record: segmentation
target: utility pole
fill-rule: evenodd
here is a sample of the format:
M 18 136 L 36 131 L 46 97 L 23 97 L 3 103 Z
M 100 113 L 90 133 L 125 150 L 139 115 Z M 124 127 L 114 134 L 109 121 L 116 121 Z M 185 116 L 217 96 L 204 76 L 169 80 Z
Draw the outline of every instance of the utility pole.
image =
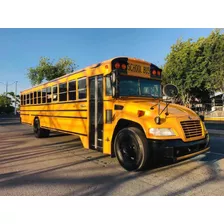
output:
M 8 82 L 6 82 L 6 94 L 5 92 L 6 96 L 7 98 L 8 88 Z

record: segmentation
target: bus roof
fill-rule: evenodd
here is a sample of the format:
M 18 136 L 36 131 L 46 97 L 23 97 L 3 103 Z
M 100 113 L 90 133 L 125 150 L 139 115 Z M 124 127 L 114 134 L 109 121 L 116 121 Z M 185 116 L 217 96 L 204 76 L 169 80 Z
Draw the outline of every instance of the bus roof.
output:
M 48 83 L 53 82 L 58 80 L 69 76 L 72 75 L 76 74 L 89 69 L 94 68 L 103 64 L 109 63 L 114 60 L 117 59 L 121 58 L 125 58 L 130 60 L 133 61 L 137 61 L 137 62 L 146 64 L 150 65 L 152 64 L 142 59 L 134 58 L 126 56 L 117 56 L 119 57 L 115 57 L 98 63 L 96 63 L 81 69 L 73 72 L 71 73 L 66 74 L 62 76 L 51 80 L 46 82 L 42 83 L 39 84 L 29 88 L 19 92 L 21 93 L 27 91 L 34 88 L 38 87 L 42 85 L 44 85 Z

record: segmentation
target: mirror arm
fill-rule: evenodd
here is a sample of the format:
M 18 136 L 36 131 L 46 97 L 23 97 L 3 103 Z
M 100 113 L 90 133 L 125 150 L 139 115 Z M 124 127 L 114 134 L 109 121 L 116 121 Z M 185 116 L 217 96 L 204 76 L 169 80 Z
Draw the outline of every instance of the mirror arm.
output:
M 167 117 L 169 115 L 168 108 L 168 104 L 167 106 L 167 110 L 165 114 Z
M 160 100 L 158 103 L 158 114 L 160 117 Z
M 159 112 L 159 117 L 163 112 L 164 111 L 166 110 L 164 109 L 168 109 L 168 105 L 171 103 L 169 102 L 167 103 L 166 104 L 166 105 L 162 111 L 161 112 L 160 114 Z
M 160 103 L 160 99 L 159 98 L 159 102 L 150 107 L 151 110 L 153 110 L 155 106 L 156 106 Z

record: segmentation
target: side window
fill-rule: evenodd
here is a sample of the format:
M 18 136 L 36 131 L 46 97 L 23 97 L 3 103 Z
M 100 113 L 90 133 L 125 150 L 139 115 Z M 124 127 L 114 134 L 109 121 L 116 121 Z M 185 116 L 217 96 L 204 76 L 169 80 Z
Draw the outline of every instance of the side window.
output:
M 70 81 L 69 84 L 69 100 L 76 100 L 76 81 L 74 80 L 72 81 Z
M 62 83 L 60 84 L 59 85 L 59 101 L 67 101 L 67 83 Z
M 49 87 L 46 89 L 47 93 L 47 103 L 51 103 L 51 96 L 52 98 L 51 93 L 51 87 Z
M 85 99 L 86 97 L 86 78 L 82 78 L 78 80 L 78 99 Z
M 27 104 L 31 103 L 29 102 L 30 98 L 28 93 L 26 96 L 26 104 Z
M 46 103 L 46 88 L 45 88 L 43 89 L 42 90 L 42 103 Z
M 35 90 L 34 95 L 34 104 L 37 104 L 37 92 Z
M 112 92 L 111 79 L 111 75 L 107 75 L 106 78 L 106 95 L 108 96 L 112 96 Z
M 30 104 L 33 104 L 33 93 L 34 92 L 30 93 Z
M 57 101 L 58 99 L 58 86 L 56 85 L 54 86 L 53 86 L 52 90 L 53 94 L 52 101 Z
M 41 104 L 41 91 L 39 91 L 37 92 L 37 96 L 38 102 L 36 103 Z
M 21 105 L 24 105 L 23 100 L 23 95 L 20 95 L 20 99 Z
M 25 106 L 26 104 L 26 95 L 23 95 L 23 102 Z

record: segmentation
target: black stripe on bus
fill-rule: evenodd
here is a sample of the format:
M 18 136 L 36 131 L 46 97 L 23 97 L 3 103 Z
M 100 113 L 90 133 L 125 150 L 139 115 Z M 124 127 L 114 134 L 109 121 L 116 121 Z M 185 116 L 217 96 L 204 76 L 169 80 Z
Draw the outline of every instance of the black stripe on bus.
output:
M 61 111 L 65 112 L 70 111 L 68 112 L 73 111 L 87 111 L 87 109 L 76 109 L 78 110 L 75 109 L 73 110 L 40 110 L 43 111 L 48 111 L 46 112 L 50 111 L 48 112 L 54 111 L 52 112 L 57 111 Z M 20 110 L 21 112 L 30 111 L 41 111 L 39 110 Z
M 70 134 L 74 134 L 78 135 L 87 136 L 87 134 L 80 133 L 76 132 L 66 131 L 61 129 L 51 128 L 45 126 L 41 126 L 41 127 L 52 130 L 64 132 Z
M 83 119 L 87 119 L 87 117 L 82 117 L 68 116 L 61 116 L 47 115 L 33 114 L 30 115 L 33 116 L 38 116 L 49 117 L 53 117 L 66 118 L 72 118 Z
M 28 114 L 21 114 L 20 112 L 20 115 L 30 115 Z

